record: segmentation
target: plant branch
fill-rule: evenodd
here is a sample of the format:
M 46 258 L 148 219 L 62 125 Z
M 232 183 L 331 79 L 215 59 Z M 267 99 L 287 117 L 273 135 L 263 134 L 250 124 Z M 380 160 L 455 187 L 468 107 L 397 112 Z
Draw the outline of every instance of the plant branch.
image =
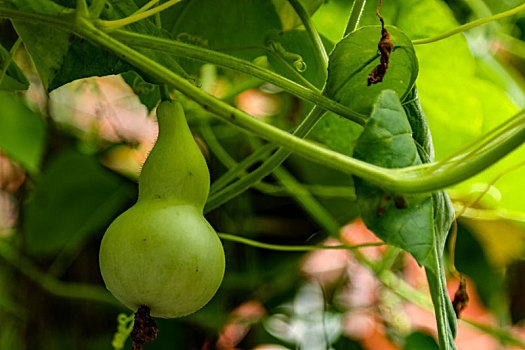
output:
M 92 18 L 99 18 L 103 10 L 107 0 L 92 0 L 88 10 L 91 17 Z
M 354 0 L 354 2 L 347 25 L 345 29 L 344 36 L 345 36 L 353 32 L 357 29 L 362 12 L 366 3 L 366 0 Z
M 14 9 L 2 6 L 0 6 L 0 18 L 6 18 L 12 20 L 18 20 L 28 22 L 36 22 L 42 24 L 46 24 L 61 28 L 70 32 L 74 32 L 75 27 L 74 14 L 74 10 L 69 9 L 62 11 L 60 16 L 42 14 Z
M 249 156 L 244 159 L 235 166 L 231 168 L 211 185 L 210 190 L 210 195 L 215 193 L 221 189 L 229 183 L 234 180 L 246 171 L 250 167 L 257 162 L 262 160 L 268 156 L 272 152 L 276 149 L 276 145 L 268 144 L 257 150 Z
M 158 0 L 150 0 L 149 2 L 144 5 L 138 10 L 133 14 L 135 14 L 142 13 L 148 10 L 154 6 L 160 1 Z
M 315 54 L 319 62 L 322 66 L 323 72 L 327 75 L 328 60 L 328 56 L 326 50 L 319 34 L 312 22 L 310 16 L 302 5 L 298 0 L 287 0 L 294 9 L 301 20 L 312 43 Z
M 86 0 L 76 0 L 76 12 L 78 15 L 86 17 L 89 16 L 89 12 Z
M 181 1 L 182 0 L 170 0 L 160 5 L 145 11 L 140 12 L 140 10 L 136 13 L 130 16 L 117 20 L 110 20 L 112 21 L 102 20 L 97 23 L 102 27 L 113 29 L 117 29 L 136 22 L 154 15 L 172 6 Z
M 514 8 L 489 17 L 476 20 L 459 26 L 451 30 L 433 37 L 422 39 L 413 40 L 411 44 L 415 45 L 431 43 L 444 39 L 456 34 L 460 33 L 478 26 L 510 16 L 511 16 L 525 10 L 525 3 Z
M 259 248 L 272 250 L 283 251 L 305 251 L 324 250 L 351 249 L 351 250 L 363 248 L 384 245 L 386 244 L 381 242 L 368 243 L 353 245 L 340 245 L 334 246 L 312 245 L 280 245 L 264 243 L 253 240 L 235 235 L 228 234 L 224 233 L 218 233 L 218 235 L 221 239 L 235 242 Z
M 321 228 L 332 236 L 338 237 L 340 226 L 332 216 L 315 198 L 305 186 L 298 181 L 283 167 L 278 167 L 273 172 L 274 176 L 279 180 L 288 191 L 295 194 L 294 198 L 308 213 L 321 227 Z
M 291 153 L 289 150 L 281 147 L 259 167 L 255 170 L 219 192 L 209 197 L 205 208 L 205 212 L 208 212 L 214 209 L 243 192 L 266 177 L 275 169 L 282 164 Z M 313 127 L 321 118 L 324 114 L 326 112 L 317 106 L 315 106 L 296 129 L 293 134 L 297 139 L 306 142 L 300 138 L 306 136 Z
M 335 113 L 355 122 L 363 126 L 368 117 L 354 111 L 349 108 L 338 103 L 323 95 L 318 91 L 309 89 L 277 74 L 245 60 L 204 48 L 176 41 L 131 32 L 122 30 L 117 30 L 111 33 L 111 37 L 121 41 L 128 45 L 157 50 L 169 53 L 176 56 L 189 58 L 231 69 L 250 75 L 257 77 L 265 81 L 273 84 L 298 97 L 314 103 L 325 109 Z

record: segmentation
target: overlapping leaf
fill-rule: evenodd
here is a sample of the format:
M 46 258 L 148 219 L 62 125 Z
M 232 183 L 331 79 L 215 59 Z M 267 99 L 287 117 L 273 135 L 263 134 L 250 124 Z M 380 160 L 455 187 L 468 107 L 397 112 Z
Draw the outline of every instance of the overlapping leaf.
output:
M 420 265 L 425 266 L 437 320 L 441 349 L 455 349 L 453 340 L 456 330 L 456 318 L 447 292 L 443 261 L 443 251 L 446 237 L 454 217 L 454 211 L 446 193 L 442 191 L 431 194 L 412 195 L 404 198 L 407 208 L 399 209 L 395 200 L 387 200 L 383 190 L 360 179 L 355 179 L 356 189 L 362 217 L 366 224 L 375 234 L 386 242 L 399 247 L 411 253 Z M 422 160 L 429 161 L 431 152 L 431 141 L 426 137 L 424 116 L 414 108 L 410 118 L 415 127 L 419 140 L 414 140 L 412 127 L 395 92 L 386 89 L 379 97 L 373 109 L 369 120 L 357 142 L 354 154 L 356 158 L 388 168 L 399 168 L 421 164 Z M 392 194 L 395 198 L 398 194 Z

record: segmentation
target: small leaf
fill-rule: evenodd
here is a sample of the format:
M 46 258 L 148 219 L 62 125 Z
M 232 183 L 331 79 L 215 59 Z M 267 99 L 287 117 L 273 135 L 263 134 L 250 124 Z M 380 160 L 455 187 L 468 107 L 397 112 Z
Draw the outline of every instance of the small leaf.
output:
M 23 227 L 28 251 L 35 254 L 53 254 L 65 247 L 72 248 L 93 234 L 101 234 L 103 229 L 130 201 L 135 193 L 134 186 L 102 167 L 95 158 L 71 151 L 60 155 L 53 161 L 49 165 L 38 181 L 32 197 L 25 207 Z
M 16 160 L 31 173 L 38 173 L 39 167 L 45 143 L 45 127 L 40 115 L 29 109 L 20 98 L 9 92 L 0 91 L 0 132 L 0 149 L 5 152 L 8 156 Z
M 405 34 L 395 27 L 387 26 L 395 48 L 390 57 L 390 65 L 382 83 L 368 86 L 368 75 L 379 62 L 380 57 L 377 46 L 381 35 L 381 26 L 369 26 L 361 28 L 347 36 L 338 43 L 330 55 L 326 93 L 330 97 L 360 113 L 369 114 L 377 98 L 384 89 L 393 89 L 402 100 L 407 96 L 415 81 L 418 71 L 418 62 L 411 41 Z
M 5 75 L 2 77 L 0 76 L 1 81 L 0 84 L 0 90 L 13 91 L 22 90 L 26 90 L 29 86 L 29 82 L 24 73 L 20 69 L 15 62 L 12 61 L 10 53 L 0 44 L 0 71 L 4 70 L 6 63 L 7 65 L 9 61 L 9 65 L 5 71 Z

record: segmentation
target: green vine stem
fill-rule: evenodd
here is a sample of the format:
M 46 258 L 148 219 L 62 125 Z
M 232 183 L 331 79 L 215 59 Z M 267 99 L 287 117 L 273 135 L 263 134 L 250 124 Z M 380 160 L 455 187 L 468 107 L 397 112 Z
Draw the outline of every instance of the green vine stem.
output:
M 429 38 L 413 40 L 411 44 L 416 45 L 431 43 L 444 39 L 456 34 L 460 33 L 478 26 L 510 16 L 511 16 L 525 10 L 525 3 L 514 8 L 489 17 L 476 20 L 457 27 L 451 30 L 433 37 Z
M 278 167 L 273 172 L 274 176 L 279 180 L 288 191 L 295 194 L 294 198 L 300 206 L 307 210 L 310 217 L 314 219 L 323 229 L 325 231 L 329 233 L 333 236 L 338 237 L 339 235 L 340 226 L 328 211 L 323 207 L 319 203 L 305 186 L 298 181 L 283 167 Z
M 359 244 L 350 246 L 346 245 L 329 246 L 317 245 L 280 245 L 264 243 L 253 240 L 235 235 L 228 234 L 224 233 L 218 233 L 218 235 L 221 239 L 243 244 L 259 248 L 272 250 L 283 251 L 287 251 L 291 252 L 294 251 L 303 251 L 324 250 L 351 249 L 351 250 L 369 247 L 376 246 L 384 245 L 385 243 L 380 242 Z
M 91 17 L 92 18 L 96 18 L 97 20 L 100 16 L 103 10 L 107 0 L 92 0 L 91 4 L 89 6 L 88 10 Z
M 136 13 L 130 16 L 117 20 L 113 20 L 109 21 L 103 20 L 99 21 L 99 25 L 106 28 L 113 30 L 114 29 L 120 28 L 125 26 L 139 21 L 154 15 L 172 6 L 181 1 L 182 0 L 170 0 L 160 5 L 145 11 L 140 12 L 140 10 Z
M 178 56 L 194 59 L 234 70 L 257 77 L 265 81 L 273 84 L 298 97 L 314 103 L 327 110 L 331 111 L 357 123 L 364 126 L 367 117 L 354 111 L 349 108 L 338 103 L 323 95 L 317 90 L 312 90 L 270 71 L 247 61 L 228 55 L 200 47 L 180 42 L 131 32 L 122 30 L 117 30 L 111 33 L 111 37 L 119 40 L 128 45 L 162 51 Z
M 467 160 L 476 154 L 493 145 L 497 145 L 498 141 L 507 137 L 507 134 L 511 135 L 514 131 L 514 130 L 525 122 L 523 118 L 523 111 L 521 111 L 497 126 L 471 142 L 462 147 L 448 156 L 443 158 L 429 166 L 423 174 L 430 174 L 446 164 L 450 165 L 450 167 L 455 167 L 451 163 L 459 164 Z
M 88 17 L 89 16 L 89 12 L 86 0 L 77 0 L 76 3 L 76 8 L 75 12 L 76 12 L 78 16 Z
M 320 36 L 312 22 L 309 15 L 301 3 L 297 0 L 287 0 L 294 9 L 301 20 L 312 43 L 314 50 L 316 56 L 326 76 L 327 73 L 328 61 L 328 56 L 325 48 Z
M 120 303 L 110 295 L 108 291 L 102 287 L 83 283 L 63 282 L 42 271 L 37 267 L 28 259 L 23 256 L 12 246 L 5 242 L 5 239 L 0 239 L 0 257 L 6 261 L 14 268 L 45 290 L 54 295 L 61 297 L 104 303 L 116 307 L 123 307 Z
M 255 170 L 219 192 L 209 197 L 205 208 L 205 212 L 208 212 L 214 209 L 243 192 L 268 175 L 284 162 L 291 153 L 288 149 L 280 148 L 260 166 Z M 302 141 L 301 137 L 305 137 L 313 127 L 322 117 L 326 112 L 317 106 L 314 107 L 293 133 L 293 135 Z
M 219 142 L 210 127 L 207 123 L 202 123 L 200 129 L 203 137 L 210 148 L 224 166 L 230 169 L 217 180 L 213 182 L 210 190 L 210 194 L 214 194 L 236 178 L 240 178 L 246 174 L 246 170 L 257 162 L 261 161 L 267 158 L 270 153 L 274 151 L 277 147 L 271 144 L 259 145 L 253 153 L 241 161 L 237 163 Z M 346 198 L 352 200 L 356 200 L 355 191 L 347 186 L 335 186 L 327 185 L 305 184 L 299 183 L 300 186 L 315 196 L 333 198 Z M 258 190 L 272 196 L 294 196 L 297 194 L 289 190 L 289 186 L 280 186 L 261 182 L 253 186 Z
M 366 0 L 355 0 L 353 5 L 347 25 L 345 29 L 344 36 L 345 36 L 353 32 L 357 29 L 362 12 L 366 3 Z
M 135 14 L 142 13 L 146 11 L 154 6 L 158 4 L 159 0 L 150 0 L 149 2 L 144 5 L 138 10 L 133 14 Z
M 210 193 L 211 195 L 217 192 L 244 173 L 248 168 L 252 166 L 256 163 L 265 159 L 270 153 L 274 151 L 277 147 L 271 144 L 268 144 L 257 150 L 249 156 L 245 158 L 235 166 L 230 168 L 226 173 L 217 180 L 213 182 L 210 188 Z
M 238 164 L 235 160 L 226 150 L 221 144 L 213 132 L 211 128 L 207 122 L 202 122 L 200 126 L 201 134 L 210 149 L 215 155 L 220 162 L 226 167 L 231 169 L 237 166 Z M 278 192 L 282 192 L 283 189 L 275 185 L 262 182 L 257 183 L 253 186 L 259 191 L 267 193 L 268 192 L 273 193 Z M 242 171 L 235 177 L 245 175 L 246 171 Z M 257 149 L 265 151 L 262 145 Z M 289 195 L 293 195 L 290 192 Z M 267 144 L 267 146 L 271 144 Z M 261 152 L 264 154 L 265 152 Z

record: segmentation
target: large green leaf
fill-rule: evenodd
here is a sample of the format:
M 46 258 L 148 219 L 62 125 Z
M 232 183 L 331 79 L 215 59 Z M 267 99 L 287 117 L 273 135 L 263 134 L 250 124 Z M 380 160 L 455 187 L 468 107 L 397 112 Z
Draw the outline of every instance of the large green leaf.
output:
M 420 265 L 425 266 L 437 320 L 441 349 L 455 349 L 453 339 L 456 332 L 456 318 L 447 292 L 443 261 L 443 251 L 446 238 L 454 217 L 454 211 L 446 193 L 442 191 L 432 194 L 405 196 L 406 208 L 399 210 L 397 201 L 387 200 L 383 190 L 356 177 L 355 182 L 358 201 L 364 222 L 375 234 L 386 242 L 399 247 L 411 253 Z M 427 143 L 421 131 L 424 124 L 424 115 L 415 113 L 409 119 L 422 119 L 418 124 L 420 129 L 416 133 L 419 137 L 419 142 L 414 141 L 411 125 L 395 91 L 385 90 L 380 95 L 362 134 L 359 138 L 354 153 L 355 157 L 373 164 L 389 168 L 399 168 L 421 164 L 422 160 L 420 154 L 424 155 L 423 160 L 428 161 L 431 150 L 421 145 Z M 396 198 L 402 194 L 392 194 Z
M 45 142 L 45 127 L 40 115 L 29 109 L 22 100 L 13 94 L 5 91 L 0 91 L 0 149 L 10 157 L 16 160 L 29 171 L 33 173 L 38 173 Z
M 206 47 L 210 49 L 220 50 L 237 57 L 249 60 L 264 54 L 263 50 L 256 48 L 265 46 L 265 36 L 268 31 L 281 28 L 280 20 L 271 1 L 235 0 L 185 0 L 162 13 L 162 26 L 171 33 L 174 38 L 181 41 Z
M 38 254 L 54 254 L 65 247 L 70 248 L 74 247 L 91 235 L 100 233 L 119 212 L 123 210 L 125 205 L 130 202 L 135 192 L 135 186 L 125 181 L 101 166 L 95 158 L 75 152 L 69 151 L 60 155 L 52 161 L 37 182 L 35 190 L 31 199 L 24 208 L 23 226 L 28 252 Z
M 370 112 L 374 103 L 381 92 L 386 89 L 393 89 L 403 100 L 414 84 L 418 71 L 418 62 L 411 41 L 405 34 L 395 27 L 388 27 L 392 41 L 394 45 L 394 50 L 391 55 L 389 67 L 382 83 L 367 86 L 368 76 L 375 66 L 379 64 L 380 56 L 377 48 L 378 42 L 381 37 L 381 26 L 370 26 L 361 28 L 347 36 L 338 43 L 330 56 L 326 94 L 336 100 L 356 111 L 365 114 Z
M 2 76 L 0 76 L 0 90 L 14 91 L 19 90 L 26 90 L 29 86 L 29 82 L 24 74 L 16 64 L 16 63 L 12 61 L 10 53 L 0 44 L 0 72 L 5 69 L 5 74 Z M 8 64 L 7 70 L 4 68 Z

